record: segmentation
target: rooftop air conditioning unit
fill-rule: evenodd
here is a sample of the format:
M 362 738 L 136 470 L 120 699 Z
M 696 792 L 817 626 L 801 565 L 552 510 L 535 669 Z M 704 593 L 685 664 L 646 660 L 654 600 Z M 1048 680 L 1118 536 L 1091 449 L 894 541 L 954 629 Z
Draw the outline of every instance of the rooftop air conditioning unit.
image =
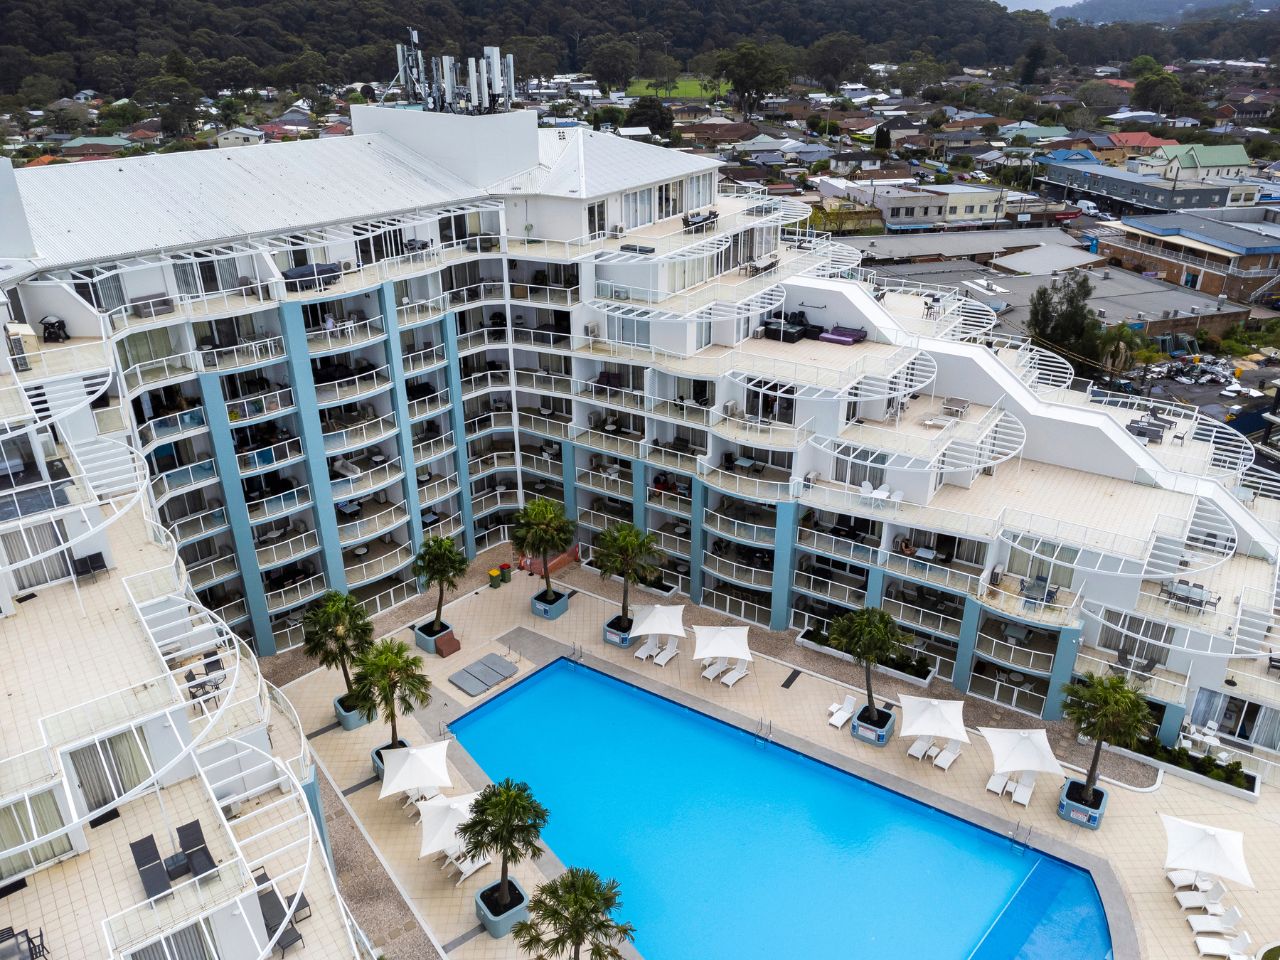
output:
M 1102 272 L 1102 279 L 1111 279 L 1111 273 L 1110 269 L 1104 269 Z
M 348 260 L 341 261 L 341 270 L 344 272 L 349 272 L 354 269 L 354 265 L 352 261 Z
M 1200 314 L 1200 309 L 1197 305 L 1190 308 L 1189 313 L 1194 316 Z
M 1140 322 L 1145 320 L 1145 313 L 1140 311 L 1135 315 L 1134 320 Z
M 1228 299 L 1227 294 L 1220 294 L 1217 296 L 1217 300 L 1220 305 L 1226 303 Z
M 731 417 L 736 417 L 738 413 L 739 409 L 737 401 L 733 400 L 727 400 L 724 405 L 724 414 Z
M 629 301 L 629 289 L 626 287 L 615 287 L 613 290 L 613 299 L 621 301 Z
M 599 335 L 598 323 L 588 323 L 585 327 L 585 335 L 589 338 L 594 339 L 598 339 Z
M 873 239 L 869 241 L 868 246 L 873 247 L 877 246 L 877 241 Z
M 1095 312 L 1100 319 L 1105 319 L 1107 315 L 1107 311 L 1099 307 Z

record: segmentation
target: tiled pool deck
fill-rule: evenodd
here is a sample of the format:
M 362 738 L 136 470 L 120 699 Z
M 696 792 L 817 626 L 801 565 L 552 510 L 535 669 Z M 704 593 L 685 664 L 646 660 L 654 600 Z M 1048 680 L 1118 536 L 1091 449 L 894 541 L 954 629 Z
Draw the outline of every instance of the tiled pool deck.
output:
M 1259 803 L 1252 803 L 1168 776 L 1148 790 L 1114 787 L 1102 830 L 1095 832 L 1072 827 L 1056 817 L 1057 785 L 1043 780 L 1027 810 L 984 791 L 991 768 L 990 752 L 978 734 L 948 773 L 906 758 L 901 739 L 879 751 L 826 724 L 827 706 L 849 692 L 849 686 L 803 670 L 794 678 L 791 664 L 757 657 L 751 676 L 732 689 L 703 681 L 687 649 L 664 668 L 635 660 L 632 653 L 602 643 L 600 626 L 617 611 L 616 604 L 579 592 L 565 617 L 548 623 L 528 611 L 533 582 L 521 578 L 497 591 L 482 588 L 450 604 L 445 614 L 462 640 L 462 653 L 446 659 L 422 655 L 435 689 L 433 703 L 403 724 L 401 735 L 416 745 L 443 737 L 445 723 L 509 687 L 506 682 L 480 698 L 470 698 L 447 682 L 448 675 L 488 653 L 498 653 L 519 664 L 518 678 L 559 656 L 579 650 L 587 664 L 752 731 L 763 718 L 775 740 L 1005 834 L 1030 832 L 1031 845 L 1091 868 L 1108 907 L 1116 959 L 1185 960 L 1196 955 L 1191 933 L 1162 870 L 1165 842 L 1159 812 L 1244 831 L 1249 864 L 1258 890 L 1232 889 L 1227 902 L 1239 905 L 1255 947 L 1280 939 L 1280 793 L 1265 786 Z M 495 941 L 478 929 L 472 902 L 475 891 L 497 878 L 497 865 L 487 867 L 456 888 L 431 861 L 418 859 L 419 833 L 398 800 L 378 801 L 368 751 L 387 739 L 385 725 L 374 724 L 352 732 L 329 730 L 311 738 L 313 751 L 408 900 L 446 955 L 457 960 L 520 957 L 511 939 Z M 342 690 L 339 673 L 315 670 L 285 688 L 309 733 L 324 730 L 333 723 L 332 700 Z M 449 750 L 455 793 L 479 788 L 487 779 L 456 742 Z M 528 890 L 559 867 L 553 855 L 514 869 Z M 691 605 L 685 616 L 686 626 L 722 619 Z M 392 630 L 411 642 L 408 629 Z

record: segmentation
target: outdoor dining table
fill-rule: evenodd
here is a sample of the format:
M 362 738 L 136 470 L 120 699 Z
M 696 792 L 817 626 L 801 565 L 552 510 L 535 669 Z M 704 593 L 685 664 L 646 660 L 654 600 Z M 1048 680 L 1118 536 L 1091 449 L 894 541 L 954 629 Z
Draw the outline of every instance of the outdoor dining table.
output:
M 31 960 L 34 956 L 29 934 L 27 930 L 14 931 L 14 936 L 10 939 L 0 942 L 0 960 Z
M 1202 586 L 1176 583 L 1167 584 L 1166 591 L 1170 596 L 1170 602 L 1179 602 L 1185 605 L 1203 607 L 1211 598 L 1211 592 Z
M 753 466 L 754 462 L 751 458 L 743 457 L 737 457 L 734 461 L 734 466 L 739 469 L 749 469 Z
M 1047 583 L 1036 583 L 1029 584 L 1020 591 L 1023 598 L 1031 602 L 1042 603 L 1046 601 L 1050 588 Z
M 937 552 L 932 549 L 924 547 L 916 547 L 912 558 L 931 562 L 935 560 L 938 556 Z

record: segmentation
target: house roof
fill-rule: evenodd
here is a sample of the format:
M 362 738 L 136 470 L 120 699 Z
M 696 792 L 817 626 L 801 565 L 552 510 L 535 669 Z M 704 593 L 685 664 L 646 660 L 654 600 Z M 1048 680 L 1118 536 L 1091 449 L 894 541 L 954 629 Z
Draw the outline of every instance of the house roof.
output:
M 1156 137 L 1146 131 L 1138 131 L 1136 132 L 1117 132 L 1109 135 L 1111 141 L 1115 146 L 1132 148 L 1145 147 L 1178 146 L 1178 141 Z
M 71 149 L 87 147 L 100 147 L 122 149 L 132 145 L 130 141 L 122 137 L 112 136 L 95 137 L 91 136 L 82 136 L 66 141 L 63 145 L 63 149 Z
M 285 144 L 268 144 L 256 150 L 195 151 L 53 167 L 36 172 L 14 171 L 42 268 L 132 256 L 159 249 L 205 246 L 221 241 L 372 217 L 413 208 L 485 196 L 481 188 L 461 180 L 385 135 L 378 134 Z
M 1250 162 L 1244 147 L 1240 144 L 1218 145 L 1189 144 L 1185 145 L 1162 146 L 1159 152 L 1163 157 L 1171 159 L 1175 157 L 1186 163 L 1194 163 L 1199 166 L 1247 166 Z

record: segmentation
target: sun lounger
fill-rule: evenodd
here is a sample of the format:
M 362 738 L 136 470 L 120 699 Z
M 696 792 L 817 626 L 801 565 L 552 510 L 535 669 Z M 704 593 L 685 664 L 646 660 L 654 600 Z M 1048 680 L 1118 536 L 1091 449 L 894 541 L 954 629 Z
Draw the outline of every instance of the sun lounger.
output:
M 707 663 L 701 675 L 703 679 L 714 681 L 718 677 L 728 669 L 728 662 L 726 658 L 719 658 L 715 660 Z
M 986 784 L 986 791 L 995 793 L 1001 797 L 1004 793 L 1009 780 L 1007 775 L 1000 773 L 993 773 Z
M 1208 890 L 1212 883 L 1210 879 L 1196 871 L 1186 870 L 1175 870 L 1166 873 L 1166 877 L 1176 890 L 1187 889 L 1195 889 L 1201 891 Z
M 169 893 L 171 885 L 167 872 L 161 860 L 153 834 L 129 844 L 147 899 L 150 900 Z
M 508 679 L 516 675 L 518 667 L 497 653 L 490 653 L 481 658 L 479 662 L 485 665 L 498 674 L 504 679 Z
M 634 653 L 634 659 L 647 660 L 655 655 L 660 651 L 659 642 L 656 635 L 651 635 L 646 638 L 644 642 Z
M 470 696 L 477 697 L 487 691 L 488 685 L 484 684 L 465 669 L 450 675 L 449 682 Z
M 654 658 L 654 664 L 665 667 L 678 653 L 678 637 L 672 637 L 665 646 Z
M 1200 956 L 1217 957 L 1225 957 L 1231 960 L 1248 960 L 1249 956 L 1248 949 L 1252 941 L 1248 933 L 1243 931 L 1231 940 L 1227 940 L 1210 937 L 1196 937 L 1194 943 Z
M 727 687 L 732 687 L 739 681 L 748 675 L 749 668 L 746 660 L 740 660 L 730 671 L 720 678 L 720 682 Z
M 934 738 L 929 736 L 922 736 L 916 738 L 907 752 L 908 757 L 918 760 L 922 760 L 934 743 Z
M 460 853 L 455 856 L 451 856 L 446 859 L 445 872 L 448 873 L 454 870 L 458 871 L 458 877 L 454 886 L 458 886 L 492 861 L 488 855 L 472 859 L 467 858 Z
M 961 749 L 961 742 L 956 740 L 950 740 L 945 747 L 933 760 L 934 766 L 948 772 L 950 767 L 960 755 Z
M 1220 916 L 1208 915 L 1195 915 L 1187 917 L 1188 922 L 1194 934 L 1214 934 L 1232 936 L 1236 934 L 1236 928 L 1242 918 L 1242 914 L 1238 907 L 1233 906 Z
M 1012 798 L 1013 802 L 1024 806 L 1028 806 L 1036 784 L 1036 773 L 1032 771 L 1024 771 L 1018 779 L 1017 784 L 1013 791 Z
M 857 710 L 856 701 L 852 695 L 847 695 L 842 703 L 833 703 L 829 708 L 829 724 L 839 729 L 850 720 Z
M 1221 915 L 1224 911 L 1221 902 L 1227 891 L 1220 881 L 1215 880 L 1207 891 L 1187 890 L 1176 892 L 1175 897 L 1180 907 L 1184 911 L 1195 909 L 1201 909 L 1210 914 Z

